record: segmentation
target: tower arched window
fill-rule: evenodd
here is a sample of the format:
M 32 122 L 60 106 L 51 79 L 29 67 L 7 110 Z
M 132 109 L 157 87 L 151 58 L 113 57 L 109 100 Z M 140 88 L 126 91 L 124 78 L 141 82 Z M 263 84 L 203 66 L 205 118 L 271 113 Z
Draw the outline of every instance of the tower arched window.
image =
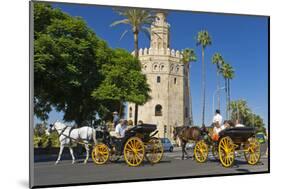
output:
M 145 65 L 147 64 L 143 65 L 143 69 L 146 70 L 147 69 L 147 65 Z
M 157 70 L 157 66 L 158 68 L 157 64 L 155 64 L 153 69 L 156 70 Z
M 155 107 L 155 116 L 162 116 L 162 106 L 159 104 L 158 103 Z
M 174 84 L 178 83 L 177 82 L 177 78 L 174 78 Z
M 132 118 L 132 107 L 130 107 L 129 110 L 129 118 Z

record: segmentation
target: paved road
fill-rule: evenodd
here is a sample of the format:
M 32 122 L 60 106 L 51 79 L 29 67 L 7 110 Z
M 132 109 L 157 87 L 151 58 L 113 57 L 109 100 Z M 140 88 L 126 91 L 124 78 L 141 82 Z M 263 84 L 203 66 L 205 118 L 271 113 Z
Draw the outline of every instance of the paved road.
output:
M 161 162 L 154 165 L 144 162 L 140 167 L 130 167 L 121 159 L 118 163 L 110 163 L 103 165 L 96 165 L 90 160 L 88 164 L 84 164 L 80 161 L 73 165 L 72 165 L 70 160 L 61 161 L 59 165 L 54 165 L 54 162 L 39 162 L 35 163 L 35 185 L 62 184 L 68 183 L 72 184 L 77 183 L 97 182 L 116 181 L 124 180 L 145 179 L 176 177 L 181 177 L 201 175 L 227 174 L 232 173 L 250 173 L 268 171 L 268 159 L 263 154 L 259 164 L 254 166 L 248 165 L 242 157 L 237 157 L 233 168 L 224 168 L 218 161 L 213 158 L 211 154 L 209 156 L 209 160 L 205 163 L 198 163 L 194 160 L 191 159 L 181 160 L 181 152 L 178 147 L 174 152 L 170 153 L 170 152 L 165 153 Z

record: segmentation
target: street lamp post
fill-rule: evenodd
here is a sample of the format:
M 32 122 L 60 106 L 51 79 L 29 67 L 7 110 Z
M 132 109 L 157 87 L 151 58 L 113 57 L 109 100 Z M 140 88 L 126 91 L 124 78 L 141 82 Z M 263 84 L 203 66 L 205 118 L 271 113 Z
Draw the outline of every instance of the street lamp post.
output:
M 221 90 L 225 89 L 225 87 L 221 87 L 221 88 L 216 89 L 213 94 L 213 106 L 212 104 L 213 114 L 214 112 L 214 99 L 216 94 Z

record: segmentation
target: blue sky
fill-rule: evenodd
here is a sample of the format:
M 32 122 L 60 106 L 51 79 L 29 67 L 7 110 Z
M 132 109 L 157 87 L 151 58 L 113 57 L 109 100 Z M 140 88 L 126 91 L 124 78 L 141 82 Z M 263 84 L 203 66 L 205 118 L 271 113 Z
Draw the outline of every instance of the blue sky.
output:
M 193 104 L 193 111 L 194 121 L 197 125 L 201 124 L 201 49 L 196 46 L 195 36 L 199 30 L 208 30 L 212 38 L 212 45 L 206 49 L 205 53 L 206 73 L 206 116 L 205 121 L 208 126 L 213 116 L 212 107 L 212 102 L 213 94 L 216 89 L 216 68 L 211 62 L 211 58 L 214 53 L 218 52 L 222 54 L 225 60 L 233 66 L 235 71 L 235 77 L 231 82 L 231 100 L 245 99 L 251 109 L 262 117 L 267 125 L 268 117 L 268 21 L 266 17 L 251 16 L 229 15 L 175 11 L 169 11 L 167 19 L 171 26 L 170 36 L 171 40 L 171 48 L 179 50 L 186 48 L 194 48 L 198 57 L 197 62 L 193 63 L 191 67 L 191 89 Z M 124 25 L 112 28 L 109 25 L 114 21 L 121 18 L 115 13 L 111 7 L 78 5 L 70 4 L 55 4 L 53 5 L 73 16 L 78 16 L 82 17 L 98 36 L 105 40 L 113 48 L 124 48 L 129 51 L 133 51 L 133 38 L 132 34 L 128 34 L 120 41 L 120 35 L 129 27 Z M 140 48 L 149 47 L 149 41 L 145 35 L 140 34 L 139 45 Z M 49 121 L 51 122 L 57 119 L 62 119 L 63 113 L 51 112 Z M 225 98 L 224 91 L 221 91 L 221 108 L 223 117 L 225 117 Z M 225 82 L 221 80 L 221 86 Z

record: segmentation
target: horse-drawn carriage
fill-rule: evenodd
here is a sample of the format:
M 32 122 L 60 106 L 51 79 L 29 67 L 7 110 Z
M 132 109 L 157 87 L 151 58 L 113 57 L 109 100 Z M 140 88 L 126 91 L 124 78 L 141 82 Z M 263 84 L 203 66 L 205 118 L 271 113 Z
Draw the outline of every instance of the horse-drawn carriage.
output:
M 197 142 L 194 149 L 194 154 L 195 158 L 198 162 L 202 163 L 206 161 L 208 157 L 209 149 L 211 149 L 213 153 L 214 157 L 216 157 L 220 160 L 221 164 L 225 167 L 231 167 L 234 162 L 236 154 L 243 153 L 246 161 L 251 165 L 254 165 L 258 163 L 260 159 L 260 144 L 255 137 L 255 128 L 251 127 L 235 127 L 233 128 L 228 128 L 223 130 L 219 133 L 219 137 L 218 141 L 214 141 L 207 137 Z
M 119 160 L 122 154 L 126 163 L 131 166 L 139 166 L 143 161 L 145 157 L 149 162 L 154 164 L 159 162 L 162 158 L 163 154 L 163 147 L 161 142 L 158 138 L 154 137 L 157 133 L 156 129 L 156 125 L 148 124 L 141 124 L 143 125 L 138 125 L 128 129 L 125 134 L 125 138 L 118 138 L 106 130 L 104 130 L 102 136 L 99 141 L 94 147 L 92 151 L 92 158 L 95 163 L 100 165 L 105 163 L 109 160 L 113 162 Z

